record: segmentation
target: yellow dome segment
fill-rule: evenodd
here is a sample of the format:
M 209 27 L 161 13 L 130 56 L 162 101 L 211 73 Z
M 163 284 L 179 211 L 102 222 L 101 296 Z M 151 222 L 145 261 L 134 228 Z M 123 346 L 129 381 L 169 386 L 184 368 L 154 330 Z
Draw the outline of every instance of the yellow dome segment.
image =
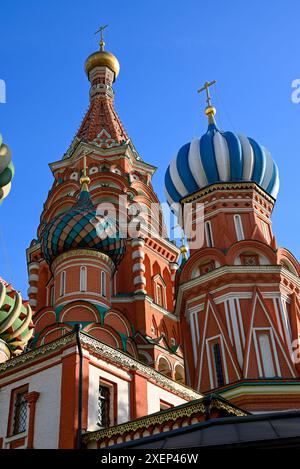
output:
M 111 69 L 114 73 L 114 82 L 117 77 L 119 73 L 120 69 L 120 65 L 118 59 L 111 53 L 104 50 L 100 50 L 90 55 L 87 59 L 85 63 L 85 70 L 88 76 L 92 69 L 98 66 L 105 66 Z

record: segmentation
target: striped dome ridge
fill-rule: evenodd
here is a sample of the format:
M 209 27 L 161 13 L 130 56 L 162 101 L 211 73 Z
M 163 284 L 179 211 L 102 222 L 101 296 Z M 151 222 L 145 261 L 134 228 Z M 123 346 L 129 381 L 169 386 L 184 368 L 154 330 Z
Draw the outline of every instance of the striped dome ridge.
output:
M 70 250 L 79 248 L 96 250 L 108 255 L 113 261 L 116 266 L 120 263 L 125 253 L 125 240 L 120 231 L 117 222 L 110 217 L 100 217 L 97 213 L 96 207 L 93 206 L 89 193 L 86 191 L 81 191 L 77 202 L 71 209 L 55 217 L 50 223 L 46 225 L 41 234 L 41 245 L 46 261 L 50 264 L 59 255 Z
M 29 341 L 33 337 L 34 327 L 32 319 L 32 311 L 28 301 L 23 300 L 20 293 L 13 288 L 12 285 L 7 283 L 0 277 L 0 362 L 2 361 L 1 356 L 3 353 L 9 358 L 19 355 L 24 351 Z
M 4 199 L 9 193 L 11 189 L 11 185 L 12 179 L 14 175 L 15 170 L 11 158 L 11 152 L 9 147 L 3 142 L 1 134 L 0 135 L 0 205 Z
M 279 190 L 279 174 L 277 166 L 267 149 L 249 137 L 229 131 L 221 131 L 215 123 L 210 123 L 206 132 L 202 137 L 197 138 L 182 146 L 168 167 L 165 177 L 165 194 L 169 204 L 177 203 L 183 198 L 212 184 L 224 182 L 255 182 L 275 200 Z

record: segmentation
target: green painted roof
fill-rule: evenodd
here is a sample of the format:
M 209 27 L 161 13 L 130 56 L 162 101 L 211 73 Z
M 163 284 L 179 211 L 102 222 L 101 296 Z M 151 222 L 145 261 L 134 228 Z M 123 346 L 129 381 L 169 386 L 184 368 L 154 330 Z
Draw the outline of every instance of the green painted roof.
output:
M 4 344 L 8 349 L 11 356 L 20 355 L 33 335 L 32 311 L 30 305 L 22 300 L 20 293 L 14 290 L 11 285 L 8 284 L 0 278 L 0 347 Z
M 11 186 L 11 182 L 14 175 L 14 166 L 11 160 L 11 153 L 9 147 L 3 143 L 2 137 L 0 134 L 0 204 L 7 195 L 9 194 Z

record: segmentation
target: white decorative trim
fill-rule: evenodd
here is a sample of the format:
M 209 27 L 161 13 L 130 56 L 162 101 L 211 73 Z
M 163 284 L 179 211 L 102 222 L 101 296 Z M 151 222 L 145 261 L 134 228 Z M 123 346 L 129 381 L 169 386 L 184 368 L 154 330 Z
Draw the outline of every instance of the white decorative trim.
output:
M 140 258 L 143 259 L 145 258 L 145 253 L 143 251 L 139 250 L 136 250 L 132 252 L 132 259 Z
M 28 269 L 29 271 L 35 269 L 39 270 L 39 263 L 37 262 L 33 262 L 28 265 Z
M 146 284 L 146 279 L 143 275 L 139 275 L 140 276 L 136 276 L 134 279 L 134 285 L 141 284 L 147 285 Z
M 181 307 L 181 301 L 183 293 L 193 287 L 198 286 L 202 284 L 217 278 L 222 277 L 228 274 L 244 274 L 242 273 L 251 274 L 284 274 L 284 276 L 300 288 L 300 278 L 295 275 L 282 266 L 280 265 L 275 265 L 245 266 L 235 265 L 237 266 L 224 266 L 220 267 L 201 276 L 194 279 L 189 280 L 179 286 L 177 302 L 176 303 L 176 314 L 178 314 Z M 268 286 L 278 286 L 279 283 L 275 284 L 261 284 Z M 258 285 L 256 282 L 252 284 L 243 284 L 243 286 Z M 228 287 L 228 284 L 219 288 L 221 290 Z M 218 292 L 218 289 L 214 290 Z M 194 301 L 197 298 L 193 298 Z
M 29 282 L 34 281 L 38 281 L 39 279 L 39 275 L 37 274 L 30 274 L 29 277 Z
M 132 247 L 144 247 L 145 241 L 143 239 L 139 238 L 137 239 L 133 239 L 131 242 Z
M 33 286 L 30 286 L 27 291 L 27 293 L 28 295 L 37 293 L 38 290 L 37 287 Z
M 133 263 L 132 271 L 134 272 L 138 271 L 142 271 L 145 272 L 145 267 L 143 263 L 135 263 L 134 265 Z

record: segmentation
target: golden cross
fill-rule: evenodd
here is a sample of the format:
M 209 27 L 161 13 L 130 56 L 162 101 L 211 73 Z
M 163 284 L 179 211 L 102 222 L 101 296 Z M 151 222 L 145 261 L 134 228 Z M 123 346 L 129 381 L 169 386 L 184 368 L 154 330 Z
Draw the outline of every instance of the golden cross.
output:
M 83 176 L 86 177 L 87 169 L 86 160 L 86 156 L 84 156 L 83 161 Z
M 205 90 L 206 92 L 207 100 L 207 106 L 210 107 L 211 107 L 211 97 L 209 91 L 209 87 L 215 84 L 216 82 L 216 80 L 214 80 L 210 82 L 205 82 L 203 86 L 203 87 L 198 90 L 198 93 L 200 93 Z
M 104 46 L 105 44 L 103 35 L 103 31 L 109 26 L 107 25 L 103 25 L 105 26 L 100 26 L 100 28 L 94 33 L 96 34 L 100 33 L 100 41 L 99 46 L 100 44 L 100 50 L 104 50 Z

